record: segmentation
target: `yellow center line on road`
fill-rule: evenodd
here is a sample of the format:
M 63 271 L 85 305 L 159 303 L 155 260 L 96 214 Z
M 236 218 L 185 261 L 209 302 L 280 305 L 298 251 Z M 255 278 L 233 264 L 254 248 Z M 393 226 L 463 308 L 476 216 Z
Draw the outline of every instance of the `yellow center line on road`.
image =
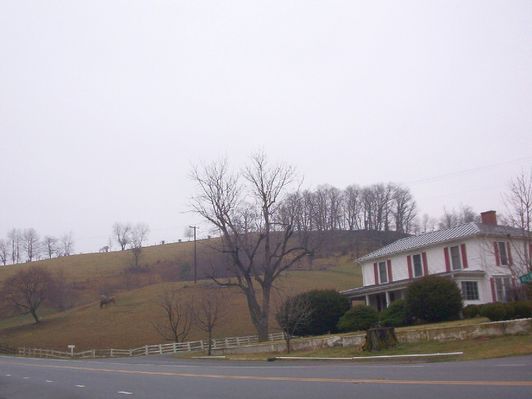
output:
M 0 361 L 0 364 L 42 368 L 73 370 L 91 372 L 154 376 L 163 376 L 189 378 L 196 378 L 243 381 L 295 382 L 345 383 L 350 384 L 380 384 L 403 385 L 444 385 L 467 386 L 489 386 L 512 387 L 532 387 L 532 381 L 526 381 L 514 380 L 510 381 L 498 380 L 420 380 L 394 379 L 361 379 L 339 378 L 315 377 L 296 377 L 274 376 L 229 375 L 216 374 L 187 373 L 163 371 L 149 371 L 118 369 L 55 365 L 33 364 L 18 362 L 13 363 Z

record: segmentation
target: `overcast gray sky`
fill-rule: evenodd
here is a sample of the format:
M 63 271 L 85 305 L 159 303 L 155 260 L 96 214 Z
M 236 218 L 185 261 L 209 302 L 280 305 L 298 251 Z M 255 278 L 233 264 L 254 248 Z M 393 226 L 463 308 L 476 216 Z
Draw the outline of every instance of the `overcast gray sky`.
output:
M 194 187 L 188 178 L 191 164 L 225 157 L 238 166 L 252 153 L 262 148 L 272 159 L 292 163 L 305 178 L 306 188 L 328 183 L 341 188 L 353 183 L 366 184 L 392 181 L 409 185 L 423 214 L 441 215 L 442 209 L 470 203 L 476 211 L 491 209 L 502 210 L 501 196 L 510 178 L 532 166 L 532 1 L 260 1 L 95 1 L 48 1 L 0 0 L 0 167 L 2 172 L 0 202 L 0 238 L 12 227 L 34 227 L 42 235 L 73 231 L 77 251 L 94 251 L 105 244 L 114 221 L 147 222 L 152 230 L 150 242 L 182 238 L 184 226 L 200 221 L 185 212 Z

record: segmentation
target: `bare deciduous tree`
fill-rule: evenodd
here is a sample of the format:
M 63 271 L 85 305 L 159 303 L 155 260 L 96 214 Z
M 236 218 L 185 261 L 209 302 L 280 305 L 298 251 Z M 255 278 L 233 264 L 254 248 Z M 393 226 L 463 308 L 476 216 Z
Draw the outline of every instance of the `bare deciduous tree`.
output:
M 11 305 L 15 310 L 24 314 L 31 314 L 37 324 L 40 322 L 37 312 L 40 306 L 47 297 L 49 290 L 51 278 L 50 273 L 44 269 L 37 267 L 33 267 L 18 272 L 5 280 L 2 293 L 5 301 Z
M 388 231 L 390 228 L 391 200 L 393 188 L 390 184 L 386 185 L 382 184 L 374 184 L 363 189 L 361 193 L 361 197 L 363 205 L 363 212 L 364 228 L 368 230 L 373 230 Z
M 62 236 L 60 240 L 60 249 L 58 250 L 62 256 L 69 256 L 72 254 L 74 246 L 73 236 L 72 232 L 71 232 Z
M 10 244 L 11 250 L 10 252 L 12 264 L 15 264 L 20 262 L 20 254 L 21 240 L 22 242 L 21 235 L 22 237 L 21 233 L 18 229 L 12 228 L 8 233 L 8 239 Z
M 351 231 L 361 229 L 363 225 L 363 221 L 361 219 L 361 206 L 362 208 L 360 193 L 360 188 L 355 185 L 349 185 L 344 191 L 344 214 L 345 214 L 347 230 Z
M 5 267 L 9 256 L 9 246 L 7 242 L 3 239 L 0 239 L 0 262 L 4 265 Z
M 120 246 L 123 252 L 131 242 L 131 225 L 127 223 L 121 223 L 115 222 L 112 228 L 113 235 Z
M 194 236 L 194 232 L 192 228 L 188 226 L 187 225 L 184 229 L 184 236 L 189 242 Z
M 297 296 L 287 298 L 278 308 L 276 314 L 276 319 L 284 334 L 288 354 L 291 350 L 291 340 L 294 334 L 299 328 L 307 323 L 312 313 L 311 305 L 307 297 L 299 295 Z
M 200 297 L 195 299 L 193 308 L 194 320 L 196 326 L 202 331 L 206 332 L 208 337 L 208 356 L 212 355 L 212 340 L 214 331 L 217 326 L 224 321 L 224 319 L 227 315 L 227 310 L 226 303 L 227 299 L 227 294 L 223 293 L 221 288 L 213 289 L 203 290 Z
M 435 230 L 437 225 L 437 220 L 426 213 L 422 215 L 421 219 L 418 224 L 418 232 L 420 233 L 424 233 L 431 232 Z
M 164 314 L 164 320 L 151 323 L 160 336 L 167 340 L 175 342 L 183 342 L 189 334 L 193 318 L 191 306 L 187 303 L 180 300 L 176 290 L 167 289 L 161 296 L 159 304 Z
M 193 170 L 192 177 L 199 187 L 199 192 L 193 199 L 192 206 L 194 211 L 220 231 L 222 249 L 228 256 L 228 266 L 234 277 L 222 282 L 214 276 L 210 276 L 219 284 L 238 287 L 245 296 L 251 320 L 254 325 L 261 340 L 268 339 L 271 290 L 279 276 L 309 253 L 308 245 L 296 231 L 296 215 L 285 212 L 281 215 L 281 207 L 291 185 L 295 179 L 295 170 L 291 167 L 282 165 L 270 166 L 262 153 L 251 157 L 251 164 L 238 174 L 231 173 L 225 161 L 215 163 Z
M 461 205 L 458 210 L 448 210 L 444 207 L 444 212 L 440 219 L 439 225 L 440 229 L 445 229 L 455 227 L 459 225 L 475 221 L 479 221 L 479 217 L 474 211 L 471 206 L 467 205 Z
M 29 262 L 33 261 L 38 254 L 39 250 L 39 236 L 34 228 L 28 228 L 23 231 L 22 238 L 23 248 L 25 252 L 27 257 L 27 261 Z
M 133 256 L 133 266 L 138 269 L 139 266 L 139 262 L 142 251 L 143 244 L 147 240 L 149 232 L 149 226 L 144 223 L 138 223 L 131 227 L 129 237 L 130 235 L 130 245 Z
M 532 270 L 532 173 L 532 168 L 528 175 L 524 171 L 510 182 L 509 191 L 503 195 L 507 211 L 504 219 L 506 223 L 521 230 L 522 234 L 522 243 L 514 243 L 514 245 L 524 245 L 516 249 L 515 253 L 519 258 L 517 263 L 524 266 L 523 270 L 516 270 L 517 274 L 525 273 Z
M 391 208 L 391 212 L 394 218 L 395 230 L 402 233 L 410 233 L 413 228 L 413 224 L 416 214 L 416 204 L 409 189 L 400 186 L 392 185 Z
M 56 254 L 58 249 L 57 247 L 58 239 L 54 237 L 48 235 L 44 237 L 43 242 L 43 246 L 49 259 L 50 259 Z

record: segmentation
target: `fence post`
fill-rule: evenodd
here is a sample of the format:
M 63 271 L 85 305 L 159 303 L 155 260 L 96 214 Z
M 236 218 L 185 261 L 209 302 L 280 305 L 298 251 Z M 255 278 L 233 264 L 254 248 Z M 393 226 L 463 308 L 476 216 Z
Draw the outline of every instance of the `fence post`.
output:
M 162 354 L 163 353 L 162 350 L 162 344 L 159 344 L 159 353 Z
M 205 349 L 205 347 L 204 340 L 201 340 L 200 343 L 201 350 L 204 351 Z
M 92 358 L 96 358 L 96 350 L 94 349 L 92 349 Z
M 113 350 L 111 347 L 110 352 L 110 357 L 113 357 Z
M 187 351 L 190 352 L 191 350 L 191 346 L 190 341 L 187 341 Z
M 175 341 L 173 344 L 173 353 L 177 353 L 177 344 Z
M 145 355 L 147 356 L 149 353 L 148 345 L 145 345 Z

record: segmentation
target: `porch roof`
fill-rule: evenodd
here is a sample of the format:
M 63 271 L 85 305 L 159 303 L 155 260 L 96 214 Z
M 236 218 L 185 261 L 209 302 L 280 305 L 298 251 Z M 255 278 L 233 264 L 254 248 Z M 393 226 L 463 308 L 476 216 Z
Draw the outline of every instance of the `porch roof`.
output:
M 408 279 L 404 279 L 402 280 L 394 281 L 390 283 L 353 288 L 339 292 L 339 293 L 352 299 L 357 298 L 362 298 L 366 295 L 384 293 L 390 291 L 394 291 L 406 288 L 411 283 L 416 280 Z M 453 278 L 452 279 L 465 277 L 466 278 L 480 278 L 484 277 L 486 273 L 478 270 L 474 271 L 467 271 L 462 270 L 458 271 L 454 271 L 434 274 L 430 275 Z

